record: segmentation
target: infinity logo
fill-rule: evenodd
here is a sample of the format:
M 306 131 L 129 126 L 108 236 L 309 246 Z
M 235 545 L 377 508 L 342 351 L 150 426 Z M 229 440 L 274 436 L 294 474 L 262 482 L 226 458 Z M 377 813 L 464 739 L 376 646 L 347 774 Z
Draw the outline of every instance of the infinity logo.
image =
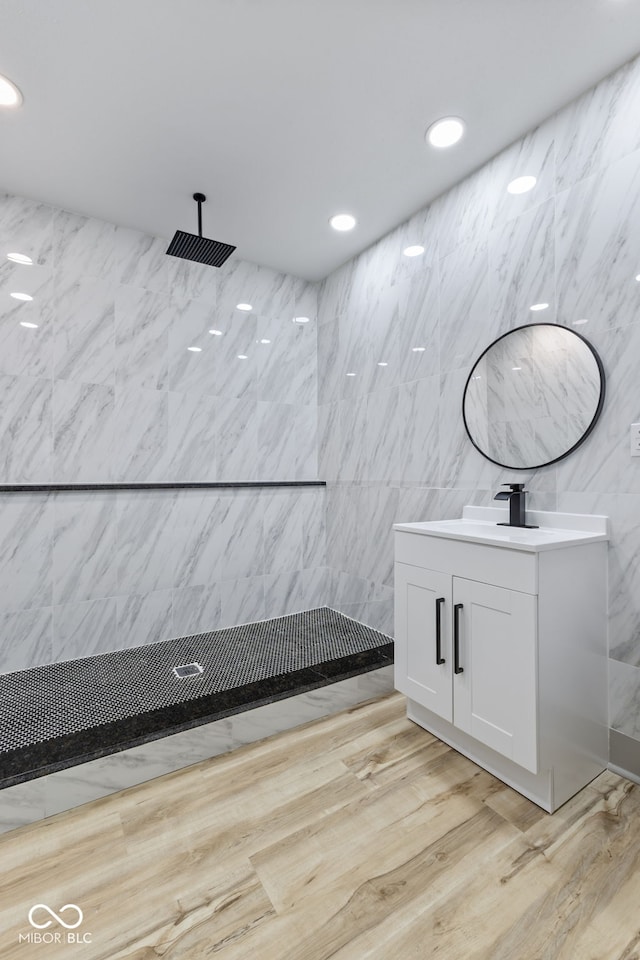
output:
M 28 916 L 29 923 L 36 929 L 45 929 L 51 925 L 52 921 L 50 918 L 43 923 L 34 922 L 33 915 L 39 909 L 45 911 L 62 926 L 67 929 L 75 929 L 83 922 L 83 912 L 77 905 L 73 904 L 64 905 L 57 915 L 47 904 L 36 904 L 30 910 Z M 75 923 L 66 923 L 59 914 L 61 914 L 70 909 L 77 911 L 78 918 Z

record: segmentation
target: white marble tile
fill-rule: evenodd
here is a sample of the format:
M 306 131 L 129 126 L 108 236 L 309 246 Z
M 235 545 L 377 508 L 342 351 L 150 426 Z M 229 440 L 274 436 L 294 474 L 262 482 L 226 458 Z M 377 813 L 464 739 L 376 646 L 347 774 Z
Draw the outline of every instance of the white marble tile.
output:
M 441 378 L 440 397 L 439 451 L 440 481 L 438 485 L 445 488 L 454 487 L 492 489 L 495 485 L 494 479 L 499 468 L 479 454 L 467 436 L 461 414 L 462 400 L 467 371 L 462 369 L 445 375 Z
M 0 790 L 0 833 L 4 833 L 22 826 L 42 819 L 46 816 L 45 801 L 45 778 L 41 778 Z
M 439 333 L 440 321 L 438 279 L 438 267 L 437 263 L 430 267 L 425 267 L 398 286 L 398 299 L 397 328 L 392 334 L 398 338 L 397 366 L 398 370 L 396 380 L 400 383 L 421 379 L 439 373 Z M 448 327 L 452 322 L 452 318 L 443 310 L 443 321 Z
M 172 297 L 179 302 L 185 299 L 202 301 L 213 309 L 217 302 L 218 280 L 219 269 L 206 265 L 171 257 L 167 257 L 169 285 Z
M 53 246 L 53 220 L 54 208 L 44 203 L 13 195 L 1 195 L 0 200 L 0 258 L 4 260 L 8 252 L 21 253 L 30 257 L 35 265 L 46 265 L 51 263 Z
M 340 471 L 340 454 L 341 450 L 340 429 L 340 404 L 335 402 L 318 406 L 317 410 L 318 418 L 318 477 L 326 481 L 338 479 Z
M 169 330 L 173 314 L 166 296 L 135 287 L 118 286 L 116 294 L 115 305 L 116 355 L 116 383 L 146 389 L 164 390 L 168 385 Z
M 0 614 L 0 674 L 26 669 L 32 666 L 52 662 L 52 607 L 45 607 Z
M 113 385 L 115 376 L 115 293 L 113 285 L 99 280 L 81 280 L 64 275 L 65 283 L 57 282 L 55 286 L 54 309 L 54 378 L 69 381 Z
M 165 255 L 168 244 L 164 239 L 150 236 L 134 230 L 118 227 L 115 239 L 115 279 L 117 283 L 131 285 L 160 293 L 167 297 L 169 293 L 169 258 Z
M 295 405 L 260 402 L 257 405 L 258 466 L 258 477 L 262 480 L 289 480 L 296 479 L 299 453 L 298 438 L 296 429 L 297 409 Z
M 318 296 L 318 315 L 320 325 L 335 319 L 346 312 L 348 308 L 356 261 L 352 259 L 336 270 L 323 280 L 320 286 Z
M 277 319 L 258 317 L 256 329 L 256 345 L 251 347 L 256 357 L 257 383 L 257 396 L 259 400 L 285 403 L 312 404 L 316 402 L 317 392 L 317 349 L 316 324 L 314 320 L 304 324 L 293 323 L 289 318 Z
M 258 419 L 256 413 L 256 402 L 251 396 L 239 399 L 231 399 L 221 398 L 216 405 L 217 481 L 224 482 L 264 480 L 268 478 L 258 474 Z
M 309 282 L 301 280 L 294 285 L 295 301 L 295 317 L 307 316 L 311 321 L 317 322 L 318 312 L 318 302 L 321 284 L 318 282 Z
M 397 512 L 394 522 L 418 522 L 441 519 L 445 519 L 441 514 L 441 491 L 436 488 L 425 488 L 417 487 L 400 488 L 397 508 Z
M 238 302 L 250 303 L 253 307 L 255 314 L 275 318 L 290 318 L 294 316 L 295 303 L 299 282 L 293 277 L 279 273 L 269 268 L 231 257 L 219 273 L 218 280 L 217 306 L 220 319 L 233 316 Z
M 556 190 L 555 175 L 555 146 L 556 118 L 551 118 L 518 140 L 494 159 L 489 167 L 492 188 L 495 195 L 492 227 L 516 217 L 554 196 Z M 508 184 L 514 179 L 523 176 L 535 176 L 536 183 L 533 189 L 521 194 L 512 194 L 507 191 Z
M 367 432 L 366 437 L 368 469 L 366 479 L 389 482 L 397 475 L 399 459 L 404 455 L 403 437 L 398 427 L 402 422 L 400 411 L 400 388 L 394 388 L 369 395 L 367 399 Z
M 402 437 L 400 454 L 391 473 L 391 479 L 397 482 L 418 483 L 424 486 L 436 486 L 440 475 L 439 462 L 439 433 L 440 377 L 433 376 L 428 378 L 401 385 L 399 389 L 397 430 Z
M 371 470 L 372 455 L 369 447 L 368 408 L 367 397 L 345 400 L 337 405 L 338 435 L 336 439 L 337 449 L 336 448 L 337 479 L 344 481 L 361 480 L 372 475 Z M 377 395 L 376 404 L 379 408 L 383 405 L 386 395 Z M 398 394 L 393 390 L 392 397 Z M 371 432 L 375 431 L 372 425 Z
M 69 810 L 111 794 L 118 788 L 109 777 L 101 776 L 102 770 L 99 760 L 73 767 L 51 774 L 44 778 L 45 812 L 46 818 L 64 811 Z
M 209 347 L 215 357 L 216 395 L 224 398 L 256 397 L 259 363 L 259 358 L 269 346 L 256 343 L 258 336 L 258 322 L 256 316 L 236 311 L 235 315 L 225 323 L 216 324 L 214 328 L 222 331 L 222 336 L 210 335 L 209 338 L 212 342 Z
M 640 668 L 614 660 L 609 660 L 609 721 L 612 728 L 636 739 L 640 739 Z
M 221 607 L 221 628 L 265 619 L 264 580 L 261 576 L 232 580 L 225 580 L 220 583 Z
M 640 60 L 636 58 L 612 74 L 557 114 L 556 119 L 557 189 L 561 191 L 588 177 L 626 155 L 640 148 L 640 132 L 637 125 L 629 120 L 640 113 Z
M 367 490 L 366 506 L 367 518 L 365 533 L 367 544 L 365 563 L 361 569 L 362 576 L 379 584 L 393 583 L 394 544 L 393 535 L 393 524 L 397 521 L 400 491 L 397 487 L 373 486 Z
M 460 244 L 479 240 L 486 235 L 495 217 L 495 192 L 492 188 L 493 184 L 491 165 L 486 165 L 435 200 L 430 209 L 438 230 L 438 256 L 443 257 L 450 253 Z
M 112 651 L 119 648 L 116 626 L 117 605 L 114 597 L 66 604 L 53 607 L 53 662 L 72 660 Z
M 558 319 L 569 326 L 579 319 L 588 319 L 588 323 L 577 329 L 590 338 L 596 328 L 620 326 L 638 321 L 638 304 L 640 300 L 640 284 L 634 279 L 639 272 L 640 254 L 640 149 L 597 175 L 559 195 L 557 201 L 557 257 Z
M 92 491 L 87 493 L 64 492 L 55 495 L 53 514 L 53 603 L 58 604 L 111 596 L 117 592 L 116 538 L 117 526 L 115 494 Z
M 225 562 L 224 553 L 226 542 L 223 529 L 223 522 L 228 510 L 227 502 L 218 497 L 216 490 L 189 490 L 178 493 L 173 512 L 172 522 L 175 528 L 173 574 L 175 586 L 183 588 L 201 585 L 211 586 L 224 574 Z M 242 547 L 242 527 L 237 531 L 238 541 L 235 545 L 236 550 Z
M 211 482 L 217 480 L 217 436 L 219 399 L 210 397 L 187 394 L 170 393 L 168 399 L 168 445 L 164 474 L 166 479 L 172 481 Z
M 8 493 L 0 496 L 0 609 L 7 611 L 18 611 L 30 608 L 52 606 L 52 553 L 53 507 L 52 498 L 46 494 L 22 494 Z
M 4 311 L 0 311 L 0 374 L 18 375 L 46 379 L 51 379 L 53 366 L 53 325 L 51 321 L 50 303 L 44 306 L 35 301 L 31 303 L 25 302 L 19 316 L 10 311 L 8 315 Z M 36 324 L 38 328 L 26 328 L 20 324 L 24 322 Z
M 478 242 L 463 244 L 440 262 L 440 307 L 441 317 L 439 329 L 440 345 L 440 371 L 447 372 L 461 368 L 469 369 L 485 349 L 500 334 L 502 325 L 499 317 L 490 306 L 488 244 L 483 238 Z
M 169 409 L 169 395 L 156 390 L 144 390 L 130 385 L 117 388 L 115 402 L 115 442 L 112 469 L 114 480 L 121 482 L 139 482 L 164 479 L 168 453 Z
M 264 568 L 264 539 L 262 513 L 261 509 L 256 509 L 255 499 L 246 495 L 220 499 L 220 520 L 218 530 L 220 548 L 219 552 L 222 559 L 222 579 L 237 580 L 262 575 Z
M 113 478 L 114 440 L 114 387 L 101 385 L 77 383 L 69 381 L 55 381 L 53 393 L 54 422 L 53 459 L 53 477 L 56 482 L 111 482 Z
M 265 618 L 279 617 L 306 609 L 305 583 L 302 570 L 265 575 L 264 582 Z
M 117 598 L 117 628 L 118 650 L 166 640 L 172 636 L 172 590 L 159 590 L 144 594 L 133 594 Z
M 7 260 L 0 261 L 0 373 L 48 378 L 52 375 L 53 335 L 53 284 L 51 272 L 47 267 L 17 265 Z M 9 295 L 14 292 L 23 292 L 33 297 L 33 301 L 19 301 Z M 35 327 L 23 327 L 22 323 L 35 324 Z
M 428 270 L 437 263 L 439 254 L 438 231 L 438 218 L 431 207 L 427 206 L 419 210 L 401 225 L 393 234 L 398 239 L 397 250 L 392 276 L 392 283 L 401 283 Z M 414 257 L 407 257 L 403 252 L 406 247 L 420 245 L 424 247 L 424 253 Z
M 300 496 L 300 508 L 302 516 L 302 559 L 304 568 L 324 567 L 326 563 L 326 494 L 323 488 L 310 491 L 303 491 Z
M 54 249 L 53 264 L 62 283 L 67 282 L 65 275 L 70 277 L 96 278 L 113 283 L 117 258 L 116 226 L 112 224 L 96 219 L 80 216 L 61 210 L 55 210 L 53 218 L 53 239 Z
M 303 564 L 303 526 L 302 495 L 294 488 L 289 492 L 271 494 L 265 499 L 263 516 L 264 546 L 264 573 L 274 574 L 286 571 L 302 570 Z
M 343 386 L 343 379 L 347 373 L 346 362 L 346 349 L 341 350 L 340 330 L 341 326 L 339 319 L 335 317 L 318 326 L 317 335 L 318 391 L 318 403 L 327 404 L 342 396 Z
M 306 609 L 316 609 L 320 607 L 330 605 L 332 598 L 332 575 L 330 570 L 326 567 L 320 567 L 313 569 L 307 569 L 302 571 L 303 586 Z
M 52 482 L 52 381 L 24 376 L 0 375 L 0 469 L 0 475 L 3 483 L 40 483 Z
M 172 623 L 172 636 L 184 636 L 218 629 L 221 621 L 221 599 L 219 586 L 215 584 L 209 584 L 173 590 Z
M 493 229 L 489 236 L 489 314 L 500 327 L 502 331 L 533 322 L 553 322 L 555 318 L 555 237 L 554 200 L 548 200 L 531 210 Z M 547 310 L 532 313 L 530 306 L 543 302 L 550 304 Z
M 118 594 L 140 593 L 144 594 L 174 586 L 177 560 L 175 527 L 178 498 L 176 494 L 165 491 L 138 491 L 129 493 L 117 493 L 117 540 Z
M 219 366 L 218 359 L 221 348 L 218 342 L 224 338 L 209 334 L 209 329 L 219 329 L 213 308 L 204 303 L 185 300 L 175 304 L 170 321 L 168 345 L 169 355 L 169 388 L 174 392 L 194 393 L 215 396 L 220 394 L 220 386 L 218 378 Z M 193 346 L 200 348 L 201 352 L 193 352 L 188 349 Z

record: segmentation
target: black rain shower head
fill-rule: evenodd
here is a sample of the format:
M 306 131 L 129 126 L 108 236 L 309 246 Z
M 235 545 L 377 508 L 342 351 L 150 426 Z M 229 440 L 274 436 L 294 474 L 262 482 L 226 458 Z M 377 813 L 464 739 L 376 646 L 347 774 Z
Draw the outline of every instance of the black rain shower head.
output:
M 202 236 L 202 203 L 206 201 L 206 196 L 201 193 L 195 193 L 192 198 L 198 202 L 198 225 L 199 235 L 192 234 L 177 230 L 165 254 L 217 267 L 221 267 L 236 248 L 235 246 L 206 238 Z

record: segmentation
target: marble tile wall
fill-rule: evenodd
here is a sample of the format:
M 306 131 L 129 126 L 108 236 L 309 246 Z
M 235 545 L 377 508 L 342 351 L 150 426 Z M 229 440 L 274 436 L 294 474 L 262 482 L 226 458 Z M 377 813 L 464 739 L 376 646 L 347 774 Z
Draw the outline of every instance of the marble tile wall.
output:
M 317 286 L 234 257 L 220 270 L 165 256 L 167 241 L 15 196 L 0 196 L 0 483 L 187 481 L 268 481 L 317 479 Z M 322 605 L 327 585 L 323 488 L 0 495 L 0 672 L 111 650 Z M 32 265 L 15 264 L 5 255 L 16 252 L 32 257 Z M 236 310 L 239 301 L 253 305 L 250 313 Z M 308 324 L 293 323 L 295 316 L 309 316 Z M 31 295 L 32 300 L 15 300 L 15 292 Z
M 640 420 L 640 176 L 640 61 L 636 59 L 541 125 L 359 256 L 326 278 L 321 287 L 318 320 L 319 475 L 327 480 L 327 557 L 333 606 L 388 632 L 392 625 L 392 522 L 457 517 L 465 503 L 489 504 L 502 482 L 525 479 L 532 508 L 608 514 L 611 519 L 610 572 L 610 724 L 622 736 L 640 741 L 640 458 L 629 457 L 628 424 Z M 607 395 L 601 419 L 585 443 L 568 459 L 534 472 L 508 472 L 485 460 L 467 440 L 461 414 L 463 389 L 474 360 L 493 339 L 512 328 L 538 320 L 559 323 L 587 336 L 601 356 L 607 377 Z M 510 195 L 505 187 L 515 176 L 536 175 L 536 188 L 522 195 Z M 406 244 L 423 244 L 425 255 L 410 259 L 401 254 Z M 531 305 L 548 302 L 546 311 L 531 313 Z

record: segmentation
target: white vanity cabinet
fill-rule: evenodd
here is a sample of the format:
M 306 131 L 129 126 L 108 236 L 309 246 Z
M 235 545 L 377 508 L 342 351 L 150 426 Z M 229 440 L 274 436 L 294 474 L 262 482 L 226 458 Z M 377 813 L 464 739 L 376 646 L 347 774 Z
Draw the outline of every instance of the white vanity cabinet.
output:
M 408 697 L 408 716 L 550 811 L 565 801 L 606 767 L 608 744 L 606 669 L 606 599 L 607 569 L 606 518 L 534 513 L 531 522 L 542 522 L 539 530 L 496 527 L 496 518 L 503 519 L 500 508 L 466 508 L 462 520 L 395 525 L 395 686 Z

